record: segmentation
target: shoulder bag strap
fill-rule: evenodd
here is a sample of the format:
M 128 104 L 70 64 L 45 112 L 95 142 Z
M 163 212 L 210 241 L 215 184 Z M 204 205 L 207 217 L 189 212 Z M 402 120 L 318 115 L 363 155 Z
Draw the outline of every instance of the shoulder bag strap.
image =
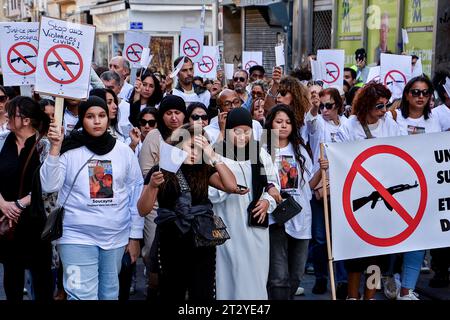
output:
M 368 128 L 367 124 L 362 125 L 363 128 L 366 136 L 368 138 L 366 139 L 370 139 L 374 138 L 372 134 L 371 133 L 370 129 Z
M 25 174 L 32 156 L 36 147 L 38 143 L 42 138 L 42 136 L 39 136 L 36 140 L 28 155 L 23 168 L 21 175 L 20 181 L 19 194 L 18 192 L 19 197 L 22 197 L 23 186 Z
M 77 179 L 79 175 L 83 169 L 89 162 L 94 156 L 94 154 L 92 154 L 92 155 L 83 165 L 78 171 L 70 188 L 66 198 L 63 204 L 62 203 L 62 207 L 64 207 L 66 203 L 67 202 L 72 190 Z

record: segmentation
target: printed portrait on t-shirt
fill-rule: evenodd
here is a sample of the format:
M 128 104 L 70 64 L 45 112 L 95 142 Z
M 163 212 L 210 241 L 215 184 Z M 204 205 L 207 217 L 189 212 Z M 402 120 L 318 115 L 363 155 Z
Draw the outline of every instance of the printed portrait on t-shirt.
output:
M 408 135 L 418 134 L 422 134 L 425 133 L 425 128 L 423 127 L 421 127 L 409 125 L 407 127 Z
M 299 175 L 297 164 L 294 157 L 289 155 L 282 155 L 279 161 L 277 161 L 278 172 L 280 180 L 281 190 L 291 189 L 298 189 Z
M 88 165 L 89 175 L 90 199 L 106 198 L 113 198 L 113 180 L 112 165 L 110 160 L 91 160 Z

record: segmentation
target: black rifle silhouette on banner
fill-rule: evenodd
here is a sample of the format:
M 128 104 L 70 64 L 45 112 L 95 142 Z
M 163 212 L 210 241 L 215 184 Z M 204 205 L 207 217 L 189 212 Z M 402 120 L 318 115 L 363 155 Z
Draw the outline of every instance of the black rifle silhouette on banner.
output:
M 16 57 L 18 58 L 14 58 L 9 61 L 12 63 L 19 62 L 23 62 L 25 65 L 26 63 L 22 58 L 22 57 Z M 36 55 L 28 55 L 23 57 L 25 59 L 28 59 L 36 57 Z
M 353 200 L 353 211 L 355 212 L 368 203 L 372 201 L 371 209 L 374 209 L 378 201 L 383 200 L 385 205 L 388 210 L 392 211 L 393 209 L 391 205 L 380 195 L 378 191 L 373 191 L 369 196 L 363 197 Z M 401 184 L 390 187 L 386 189 L 391 195 L 400 192 L 414 188 L 418 187 L 417 180 L 414 185 L 405 184 Z
M 58 66 L 61 66 L 64 71 L 68 71 L 66 69 L 60 61 L 52 62 L 48 61 L 50 62 L 47 62 L 47 66 L 55 66 L 55 68 L 58 68 Z M 64 61 L 64 62 L 66 66 L 71 65 L 79 65 L 79 63 L 77 63 L 69 61 Z

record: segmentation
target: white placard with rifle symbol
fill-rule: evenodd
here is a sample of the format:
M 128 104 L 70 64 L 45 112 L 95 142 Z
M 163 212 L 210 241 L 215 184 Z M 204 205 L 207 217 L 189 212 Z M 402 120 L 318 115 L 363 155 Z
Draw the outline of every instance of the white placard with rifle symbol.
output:
M 382 53 L 380 57 L 380 78 L 382 83 L 391 91 L 392 95 L 392 99 L 397 99 L 402 97 L 403 90 L 407 82 L 411 79 L 412 73 L 412 60 L 411 56 L 402 55 L 386 54 Z
M 150 34 L 142 32 L 128 31 L 125 34 L 125 38 L 122 56 L 128 60 L 132 68 L 138 68 L 142 65 L 140 63 L 144 49 L 144 48 L 148 48 L 151 38 Z
M 324 82 L 324 87 L 338 87 L 342 88 L 344 79 L 343 74 L 344 68 L 345 54 L 345 50 L 318 50 L 317 55 L 317 59 L 319 67 L 321 80 Z

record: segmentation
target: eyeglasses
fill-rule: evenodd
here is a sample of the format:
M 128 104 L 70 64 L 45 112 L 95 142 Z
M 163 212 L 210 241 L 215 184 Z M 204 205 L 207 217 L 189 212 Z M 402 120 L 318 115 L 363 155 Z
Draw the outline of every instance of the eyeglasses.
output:
M 139 121 L 140 125 L 144 127 L 145 126 L 148 124 L 151 127 L 155 127 L 156 123 L 156 120 L 150 120 L 140 119 Z
M 8 97 L 5 95 L 1 95 L 0 98 L 0 102 L 3 103 L 7 101 Z
M 233 105 L 237 107 L 241 105 L 241 102 L 239 98 L 237 98 L 232 101 L 228 101 L 228 100 L 223 102 L 223 105 L 226 107 L 231 107 L 229 106 Z
M 382 110 L 386 108 L 386 104 L 380 103 L 381 104 L 377 104 L 375 107 L 376 110 Z
M 429 97 L 431 93 L 429 89 L 420 90 L 418 89 L 413 89 L 409 91 L 413 97 L 419 97 L 421 94 L 424 97 Z
M 201 120 L 206 121 L 208 120 L 208 115 L 204 114 L 206 115 L 202 115 L 194 114 L 192 116 L 191 114 L 191 119 L 195 121 L 199 120 L 201 117 Z
M 233 80 L 235 82 L 239 82 L 237 81 L 244 82 L 246 81 L 246 78 L 242 77 L 234 77 Z
M 334 109 L 333 108 L 335 105 L 335 103 L 320 103 L 319 107 L 321 111 L 322 110 L 324 109 L 324 108 L 328 110 Z

